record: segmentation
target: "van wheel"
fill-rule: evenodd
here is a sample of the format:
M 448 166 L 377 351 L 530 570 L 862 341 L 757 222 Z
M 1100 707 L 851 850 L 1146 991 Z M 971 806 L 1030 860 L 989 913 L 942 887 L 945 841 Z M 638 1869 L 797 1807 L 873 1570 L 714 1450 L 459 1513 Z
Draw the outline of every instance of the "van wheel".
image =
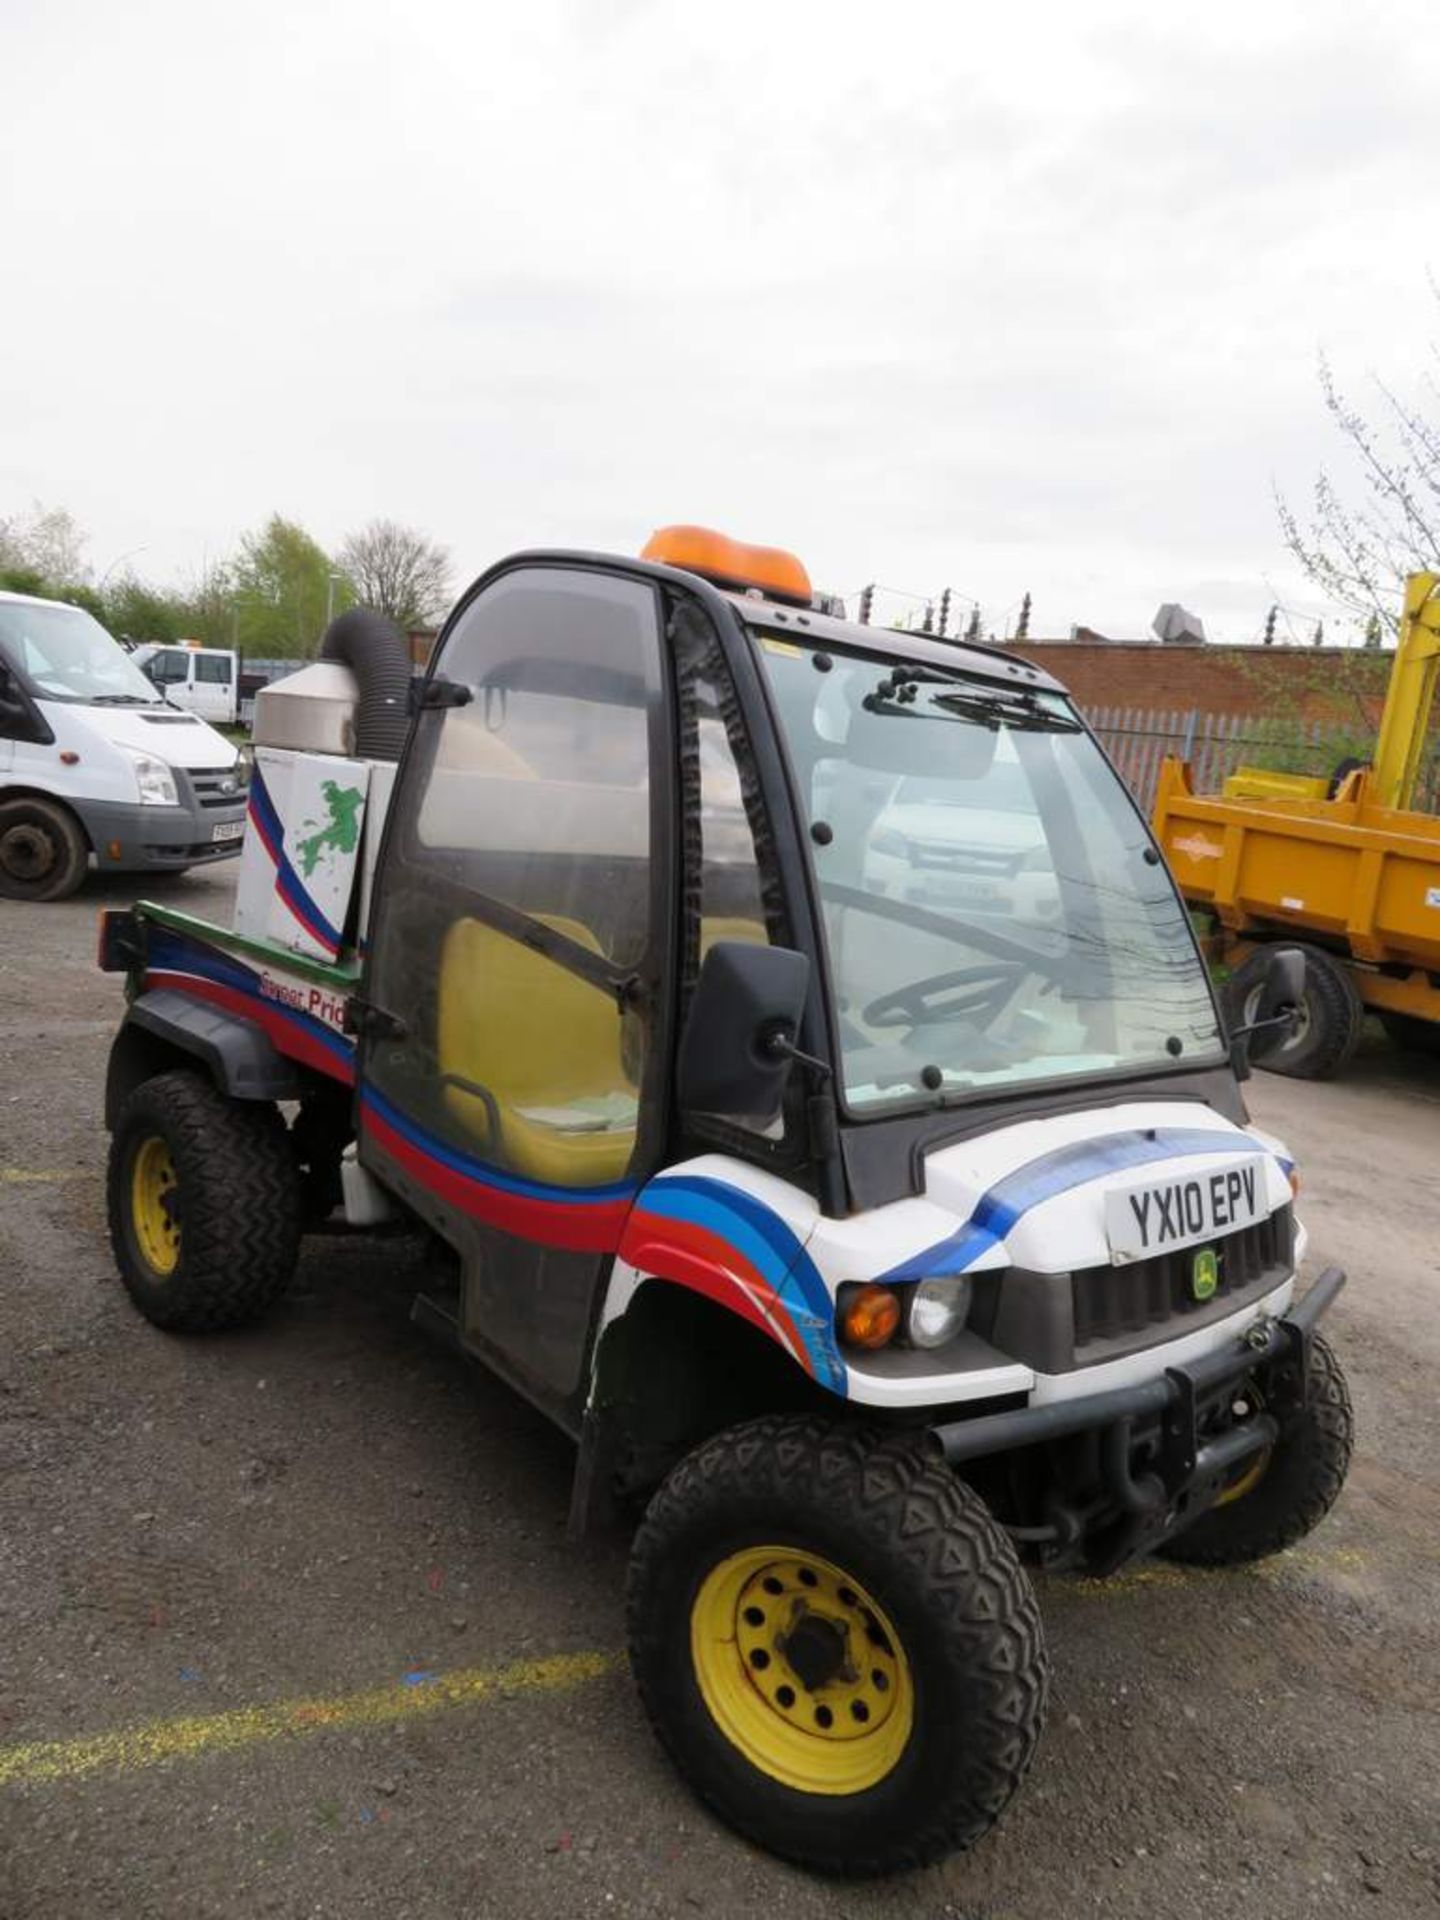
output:
M 1395 1046 L 1403 1050 L 1440 1058 L 1440 1022 L 1397 1012 L 1382 1012 L 1379 1016 L 1386 1035 Z
M 35 901 L 52 901 L 71 895 L 81 884 L 88 870 L 89 845 L 74 816 L 63 806 L 41 798 L 27 796 L 0 802 L 0 896 Z
M 723 1820 L 767 1849 L 820 1872 L 865 1877 L 919 1866 L 973 1842 L 994 1823 L 1028 1769 L 1043 1720 L 1049 1676 L 1043 1630 L 1033 1591 L 1008 1539 L 979 1499 L 939 1461 L 909 1441 L 875 1438 L 817 1419 L 770 1417 L 731 1430 L 704 1444 L 670 1473 L 636 1536 L 629 1577 L 628 1628 L 632 1663 L 647 1716 L 680 1773 Z
M 1188 1564 L 1215 1566 L 1246 1564 L 1283 1550 L 1309 1534 L 1329 1512 L 1345 1483 L 1353 1446 L 1353 1416 L 1346 1380 L 1338 1359 L 1322 1335 L 1311 1338 L 1305 1407 L 1283 1430 L 1275 1445 L 1255 1462 L 1244 1464 L 1219 1498 L 1194 1524 L 1158 1549 L 1164 1558 Z
M 1306 983 L 1297 1032 L 1267 1053 L 1255 1055 L 1255 1066 L 1288 1077 L 1315 1079 L 1331 1077 L 1347 1065 L 1358 1043 L 1365 1011 L 1347 968 L 1326 950 L 1306 944 L 1295 944 L 1306 959 Z M 1268 964 L 1268 951 L 1262 946 L 1247 958 L 1228 983 L 1227 1002 L 1232 1024 L 1242 1024 L 1256 1017 Z
M 122 1279 L 139 1310 L 156 1326 L 179 1333 L 217 1331 L 247 1324 L 262 1315 L 290 1282 L 298 1254 L 300 1205 L 298 1176 L 285 1127 L 277 1109 L 269 1103 L 231 1101 L 192 1072 L 179 1070 L 145 1081 L 126 1099 L 113 1134 L 107 1175 L 110 1236 Z

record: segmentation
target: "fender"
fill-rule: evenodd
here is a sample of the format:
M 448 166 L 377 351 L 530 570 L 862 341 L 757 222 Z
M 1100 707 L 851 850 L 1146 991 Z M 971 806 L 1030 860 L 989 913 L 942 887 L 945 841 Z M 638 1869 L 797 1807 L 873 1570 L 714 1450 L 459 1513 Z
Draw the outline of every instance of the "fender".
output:
M 261 1027 L 239 1016 L 191 998 L 178 990 L 166 988 L 142 993 L 131 1004 L 111 1052 L 106 1091 L 106 1122 L 112 1125 L 119 1106 L 130 1090 L 153 1069 L 149 1062 L 177 1051 L 202 1061 L 217 1087 L 232 1099 L 271 1101 L 299 1098 L 301 1087 L 293 1064 L 280 1054 Z

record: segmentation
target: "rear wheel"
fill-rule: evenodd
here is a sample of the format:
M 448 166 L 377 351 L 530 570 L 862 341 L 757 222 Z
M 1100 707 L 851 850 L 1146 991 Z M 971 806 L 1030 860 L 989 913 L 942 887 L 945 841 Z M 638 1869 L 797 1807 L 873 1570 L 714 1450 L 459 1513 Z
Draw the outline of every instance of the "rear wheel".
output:
M 78 889 L 88 870 L 89 845 L 79 824 L 66 807 L 39 797 L 24 796 L 0 802 L 0 896 L 35 901 L 59 900 Z
M 912 1868 L 973 1842 L 992 1825 L 1027 1770 L 1043 1721 L 1048 1669 L 1037 1602 L 1012 1547 L 981 1502 L 938 1461 L 907 1442 L 873 1439 L 822 1421 L 775 1417 L 741 1426 L 705 1444 L 674 1470 L 651 1505 L 633 1548 L 628 1611 L 632 1664 L 651 1723 L 683 1776 L 726 1822 L 770 1850 L 820 1871 L 859 1876 Z
M 1396 1012 L 1382 1012 L 1379 1017 L 1388 1038 L 1402 1050 L 1440 1057 L 1440 1022 Z
M 196 1074 L 181 1069 L 144 1082 L 132 1092 L 119 1113 L 108 1166 L 108 1209 L 112 1244 L 123 1282 L 141 1312 L 155 1325 L 175 1332 L 215 1331 L 244 1324 L 258 1318 L 282 1292 L 292 1275 L 298 1251 L 300 1209 L 298 1176 L 285 1127 L 274 1105 L 229 1100 Z
M 1244 1564 L 1283 1550 L 1306 1536 L 1329 1512 L 1346 1480 L 1353 1444 L 1353 1414 L 1341 1364 L 1326 1341 L 1318 1334 L 1311 1339 L 1305 1408 L 1287 1423 L 1273 1447 L 1254 1462 L 1246 1463 L 1217 1501 L 1197 1522 L 1159 1549 L 1164 1557 L 1178 1562 L 1212 1566 Z
M 1314 1079 L 1330 1077 L 1347 1065 L 1359 1040 L 1364 1008 L 1345 965 L 1321 948 L 1303 944 L 1298 946 L 1306 961 L 1306 983 L 1296 1032 L 1262 1055 L 1257 1048 L 1254 1063 L 1265 1070 L 1290 1077 Z M 1242 1024 L 1257 1017 L 1269 961 L 1269 953 L 1263 946 L 1250 955 L 1233 976 L 1226 991 L 1232 1024 Z

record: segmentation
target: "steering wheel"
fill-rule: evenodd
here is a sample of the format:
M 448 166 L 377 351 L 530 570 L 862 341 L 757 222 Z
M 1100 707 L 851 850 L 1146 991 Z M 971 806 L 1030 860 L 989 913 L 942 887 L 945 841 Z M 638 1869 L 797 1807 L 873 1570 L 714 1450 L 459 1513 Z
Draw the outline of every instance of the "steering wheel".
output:
M 1020 979 L 1032 969 L 1018 959 L 996 959 L 979 965 L 948 971 L 880 996 L 862 1009 L 862 1018 L 873 1027 L 884 1028 L 933 1024 L 961 1017 L 984 1016 L 986 1020 L 994 1019 Z

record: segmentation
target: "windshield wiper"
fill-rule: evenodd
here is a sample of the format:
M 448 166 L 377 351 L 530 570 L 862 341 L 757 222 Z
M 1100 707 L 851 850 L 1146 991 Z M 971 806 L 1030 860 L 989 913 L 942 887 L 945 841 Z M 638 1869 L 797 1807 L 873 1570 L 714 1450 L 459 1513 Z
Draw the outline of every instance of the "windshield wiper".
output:
M 889 674 L 882 677 L 871 692 L 864 697 L 861 705 L 871 713 L 916 717 L 915 704 L 921 685 L 963 686 L 963 676 L 927 665 L 900 662 Z
M 967 720 L 977 721 L 996 731 L 1002 726 L 1021 731 L 1072 733 L 1081 731 L 1081 723 L 1074 717 L 1040 705 L 1033 694 L 1020 690 L 998 689 L 992 692 L 960 692 L 936 694 L 933 705 Z
M 1035 693 L 1029 689 L 991 686 L 929 664 L 901 663 L 879 681 L 861 704 L 869 712 L 897 717 L 926 718 L 939 709 L 957 718 L 997 730 L 1003 726 L 1019 730 L 1074 733 L 1083 730 L 1076 718 L 1041 705 Z M 940 686 L 951 690 L 935 694 L 930 705 L 922 711 L 916 705 L 921 686 Z
M 90 695 L 88 703 L 94 705 L 117 705 L 122 704 L 148 706 L 164 704 L 156 697 L 151 697 L 117 693 Z

